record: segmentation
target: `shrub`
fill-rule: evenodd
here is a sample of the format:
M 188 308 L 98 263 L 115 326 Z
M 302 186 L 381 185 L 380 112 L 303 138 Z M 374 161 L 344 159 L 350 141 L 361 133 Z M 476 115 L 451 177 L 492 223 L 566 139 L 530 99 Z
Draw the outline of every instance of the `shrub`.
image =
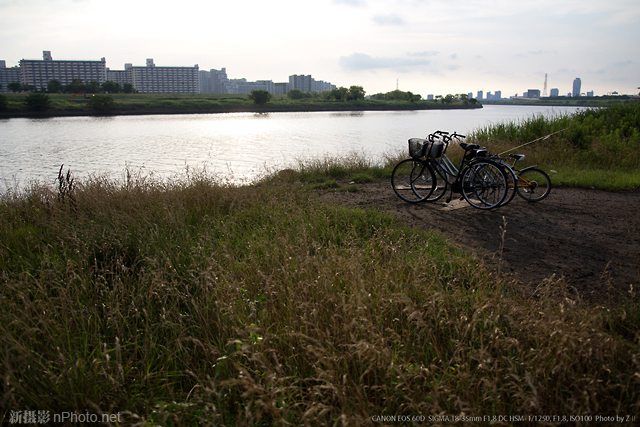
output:
M 95 95 L 91 97 L 87 105 L 91 108 L 97 111 L 107 111 L 111 110 L 115 107 L 115 103 L 114 98 L 110 95 Z
M 44 111 L 51 108 L 51 100 L 49 96 L 45 94 L 41 93 L 31 93 L 25 97 L 24 101 L 28 111 Z
M 268 91 L 264 90 L 253 90 L 249 96 L 249 99 L 253 101 L 255 104 L 260 105 L 265 105 L 271 100 L 272 96 Z

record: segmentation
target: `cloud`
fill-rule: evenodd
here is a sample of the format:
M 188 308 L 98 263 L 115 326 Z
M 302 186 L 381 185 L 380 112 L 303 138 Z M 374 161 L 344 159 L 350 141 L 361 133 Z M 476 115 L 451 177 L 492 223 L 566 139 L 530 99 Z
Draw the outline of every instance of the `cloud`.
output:
M 354 7 L 366 6 L 366 0 L 333 0 L 333 3 L 338 4 L 345 4 L 349 6 L 356 6 Z
M 613 64 L 616 67 L 626 67 L 631 65 L 634 63 L 630 60 L 625 60 L 627 61 L 620 61 Z
M 457 54 L 453 53 L 455 54 L 450 55 L 450 59 L 455 60 L 458 58 Z
M 424 59 L 390 58 L 376 57 L 360 53 L 354 53 L 348 56 L 343 56 L 339 58 L 339 65 L 344 69 L 350 71 L 356 71 L 380 69 L 405 69 L 407 68 L 428 65 L 431 61 Z
M 435 56 L 439 54 L 441 52 L 433 51 L 423 51 L 421 52 L 408 52 L 407 55 L 410 56 L 418 56 L 422 57 L 427 56 Z
M 390 25 L 395 26 L 404 25 L 405 21 L 400 15 L 391 13 L 393 14 L 381 15 L 376 15 L 371 18 L 376 24 L 381 25 Z

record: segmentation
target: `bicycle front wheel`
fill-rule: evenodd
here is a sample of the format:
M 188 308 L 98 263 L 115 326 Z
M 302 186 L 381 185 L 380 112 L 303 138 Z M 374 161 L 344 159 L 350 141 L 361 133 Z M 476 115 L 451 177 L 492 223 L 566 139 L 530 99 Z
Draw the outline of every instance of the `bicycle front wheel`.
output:
M 503 168 L 496 163 L 485 161 L 479 161 L 468 166 L 462 176 L 462 192 L 464 197 L 470 205 L 476 208 L 486 210 L 501 206 L 505 200 L 508 194 L 508 178 Z
M 549 176 L 542 170 L 533 168 L 529 169 L 526 169 L 518 173 L 517 193 L 525 200 L 529 202 L 537 202 L 547 197 L 551 190 L 551 182 Z
M 414 159 L 406 159 L 397 164 L 392 173 L 391 182 L 394 192 L 403 200 L 410 203 L 415 203 L 425 201 L 430 196 L 434 189 L 436 180 L 433 172 L 426 162 Z

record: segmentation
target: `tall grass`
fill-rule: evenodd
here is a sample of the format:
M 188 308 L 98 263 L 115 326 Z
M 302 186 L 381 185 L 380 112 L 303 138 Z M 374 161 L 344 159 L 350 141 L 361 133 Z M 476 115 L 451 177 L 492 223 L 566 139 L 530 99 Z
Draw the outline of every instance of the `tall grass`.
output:
M 322 205 L 305 186 L 285 173 L 253 186 L 230 188 L 200 174 L 171 184 L 138 177 L 121 184 L 100 177 L 77 183 L 61 198 L 56 190 L 37 185 L 23 191 L 3 194 L 0 206 L 0 358 L 2 384 L 1 415 L 7 420 L 11 412 L 30 409 L 60 412 L 121 413 L 125 424 L 154 425 L 374 425 L 372 417 L 453 415 L 473 417 L 538 414 L 595 415 L 638 414 L 640 409 L 640 306 L 633 303 L 610 309 L 580 305 L 562 282 L 550 279 L 540 284 L 534 300 L 524 298 L 511 285 L 489 274 L 477 260 L 458 250 L 437 234 L 406 228 L 382 213 Z
M 471 134 L 471 140 L 487 147 L 497 153 L 511 149 L 554 133 L 551 137 L 509 152 L 526 154 L 528 164 L 538 164 L 547 170 L 553 170 L 559 173 L 551 176 L 554 184 L 611 189 L 625 189 L 640 188 L 640 136 L 640 102 L 631 101 L 624 103 L 615 103 L 606 107 L 585 109 L 574 114 L 539 115 L 516 121 L 499 123 L 479 129 Z

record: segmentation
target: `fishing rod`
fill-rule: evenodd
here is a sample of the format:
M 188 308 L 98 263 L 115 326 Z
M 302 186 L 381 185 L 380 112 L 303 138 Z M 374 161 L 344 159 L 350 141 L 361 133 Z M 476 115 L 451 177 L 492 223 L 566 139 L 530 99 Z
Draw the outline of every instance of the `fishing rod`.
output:
M 545 140 L 554 135 L 561 132 L 565 131 L 570 128 L 568 127 L 561 130 L 552 133 L 521 145 L 508 150 L 498 154 L 498 156 L 502 156 L 504 154 L 517 149 L 533 143 L 541 140 Z

